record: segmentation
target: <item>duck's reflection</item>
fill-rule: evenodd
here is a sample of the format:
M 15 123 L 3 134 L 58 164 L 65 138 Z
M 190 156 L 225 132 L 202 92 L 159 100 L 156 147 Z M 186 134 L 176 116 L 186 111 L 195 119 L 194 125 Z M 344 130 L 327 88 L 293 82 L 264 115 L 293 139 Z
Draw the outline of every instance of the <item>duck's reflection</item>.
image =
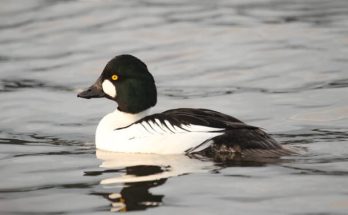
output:
M 124 211 L 143 210 L 150 207 L 155 207 L 161 205 L 164 195 L 154 194 L 148 189 L 163 185 L 169 177 L 195 172 L 205 172 L 213 169 L 214 165 L 212 162 L 193 159 L 183 155 L 166 155 L 144 154 L 110 153 L 112 152 L 97 151 L 96 154 L 98 159 L 102 160 L 101 167 L 105 170 L 96 172 L 88 172 L 85 174 L 94 175 L 108 175 L 108 177 L 101 180 L 100 184 L 103 185 L 103 188 L 108 190 L 108 192 L 95 193 L 96 195 L 100 195 L 107 199 L 111 202 L 111 211 Z
M 161 185 L 166 182 L 166 178 L 161 179 L 141 182 L 136 182 L 124 183 L 122 187 L 121 191 L 108 194 L 106 197 L 111 203 L 111 211 L 124 211 L 143 210 L 150 207 L 155 207 L 161 204 L 163 199 L 164 195 L 160 195 L 152 194 L 149 190 L 150 188 L 155 187 Z M 143 166 L 126 167 L 125 175 L 139 175 L 144 176 L 152 174 L 157 174 L 163 171 L 160 167 L 156 166 L 147 166 L 143 165 Z

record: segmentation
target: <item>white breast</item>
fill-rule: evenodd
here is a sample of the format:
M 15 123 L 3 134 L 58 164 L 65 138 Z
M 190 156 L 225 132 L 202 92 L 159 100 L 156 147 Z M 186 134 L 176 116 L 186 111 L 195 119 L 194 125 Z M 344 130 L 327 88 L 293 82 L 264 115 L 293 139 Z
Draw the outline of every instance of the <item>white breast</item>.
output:
M 170 124 L 169 121 L 165 121 L 166 126 L 162 124 L 156 119 L 156 123 L 152 122 L 145 122 L 134 124 L 126 128 L 117 130 L 115 129 L 127 126 L 144 117 L 147 113 L 142 113 L 138 115 L 129 114 L 118 111 L 107 115 L 102 119 L 98 126 L 96 134 L 96 146 L 98 149 L 115 152 L 142 153 L 173 154 L 180 154 L 185 153 L 186 150 L 197 147 L 203 142 L 223 133 L 222 129 L 195 125 L 180 126 L 183 128 L 176 127 Z

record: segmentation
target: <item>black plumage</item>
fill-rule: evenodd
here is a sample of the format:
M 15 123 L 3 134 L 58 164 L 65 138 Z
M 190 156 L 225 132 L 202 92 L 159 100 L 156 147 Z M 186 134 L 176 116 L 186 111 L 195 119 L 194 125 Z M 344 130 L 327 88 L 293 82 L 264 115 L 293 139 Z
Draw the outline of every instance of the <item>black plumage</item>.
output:
M 290 149 L 287 149 L 281 145 L 274 139 L 260 128 L 258 127 L 248 125 L 241 121 L 233 117 L 216 111 L 205 109 L 179 108 L 170 110 L 160 113 L 147 116 L 126 127 L 117 129 L 124 129 L 133 125 L 145 122 L 149 125 L 149 121 L 161 127 L 165 127 L 171 131 L 171 128 L 164 122 L 166 121 L 175 126 L 187 131 L 183 125 L 196 125 L 214 128 L 211 132 L 215 132 L 224 133 L 207 140 L 194 148 L 186 150 L 188 154 L 193 153 L 197 153 L 210 156 L 214 156 L 223 154 L 228 155 L 235 156 L 235 154 L 261 156 L 279 156 L 293 153 Z M 212 141 L 210 143 L 198 151 L 196 149 L 209 141 Z M 216 128 L 222 128 L 216 132 Z

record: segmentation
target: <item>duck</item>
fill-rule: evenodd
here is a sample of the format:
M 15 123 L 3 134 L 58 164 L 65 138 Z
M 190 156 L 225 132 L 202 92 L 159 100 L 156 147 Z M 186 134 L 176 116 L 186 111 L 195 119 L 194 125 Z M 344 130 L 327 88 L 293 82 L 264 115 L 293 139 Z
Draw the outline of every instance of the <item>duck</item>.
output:
M 230 156 L 239 155 L 248 155 L 252 154 L 257 156 L 264 155 L 268 156 L 273 155 L 279 156 L 291 154 L 291 150 L 278 142 L 261 128 L 247 124 L 232 116 L 212 110 L 201 108 L 180 108 L 172 109 L 159 113 L 151 113 L 151 109 L 157 104 L 157 90 L 154 78 L 143 61 L 130 54 L 124 54 L 112 58 L 107 64 L 95 83 L 85 90 L 81 91 L 77 96 L 84 99 L 99 98 L 106 98 L 117 103 L 117 109 L 103 117 L 97 127 L 95 137 L 96 148 L 104 151 L 126 153 L 177 154 L 215 156 L 226 155 Z

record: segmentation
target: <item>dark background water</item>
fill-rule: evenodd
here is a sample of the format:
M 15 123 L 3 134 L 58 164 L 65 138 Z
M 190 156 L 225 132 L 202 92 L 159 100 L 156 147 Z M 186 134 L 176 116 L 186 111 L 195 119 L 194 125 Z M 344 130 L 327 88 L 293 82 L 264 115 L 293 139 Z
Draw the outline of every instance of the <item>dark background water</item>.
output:
M 0 214 L 107 214 L 111 211 L 136 210 L 140 213 L 165 214 L 347 214 L 348 208 L 348 0 L 267 1 L 263 0 L 233 1 L 116 1 L 0 0 L 0 15 L 0 209 Z M 283 143 L 306 148 L 306 154 L 270 162 L 242 162 L 218 163 L 193 159 L 179 155 L 174 156 L 118 154 L 96 152 L 93 141 L 95 128 L 101 117 L 115 108 L 113 102 L 102 100 L 89 101 L 77 99 L 76 92 L 88 86 L 95 80 L 109 59 L 123 53 L 133 54 L 145 61 L 155 77 L 159 93 L 159 101 L 155 112 L 177 107 L 204 107 L 230 114 L 252 124 L 265 128 Z

